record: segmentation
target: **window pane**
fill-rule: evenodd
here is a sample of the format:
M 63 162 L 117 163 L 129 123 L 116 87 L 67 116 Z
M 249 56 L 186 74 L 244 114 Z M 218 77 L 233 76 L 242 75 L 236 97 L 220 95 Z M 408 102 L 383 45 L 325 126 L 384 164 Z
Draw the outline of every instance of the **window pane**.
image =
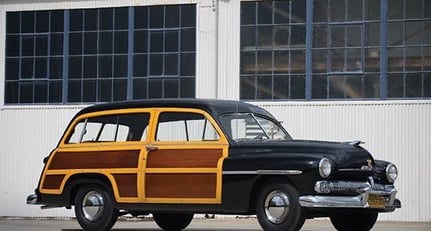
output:
M 325 99 L 327 98 L 328 90 L 327 76 L 321 75 L 313 75 L 312 82 L 312 98 L 315 99 Z
M 165 6 L 165 18 L 166 16 L 165 23 L 165 27 L 168 28 L 174 28 L 179 27 L 179 6 Z
M 21 47 L 22 56 L 34 56 L 34 38 L 32 37 L 23 37 L 22 40 L 22 49 Z
M 19 103 L 18 99 L 19 99 L 18 93 L 19 91 L 19 83 L 17 82 L 12 82 L 6 81 L 5 86 L 5 103 Z
M 196 9 L 195 5 L 191 4 L 189 5 L 183 4 L 185 5 L 181 5 L 181 26 L 184 27 L 195 27 L 196 23 Z
M 149 10 L 150 28 L 163 28 L 164 26 L 164 6 L 153 6 L 155 7 L 150 7 Z
M 8 80 L 18 80 L 19 78 L 19 59 L 15 58 L 7 58 L 5 67 L 6 71 L 5 79 Z
M 163 56 L 158 54 L 154 54 L 150 55 L 150 75 L 153 76 L 158 76 L 163 74 Z
M 64 11 L 62 10 L 53 10 L 55 11 L 50 11 L 51 13 L 51 32 L 63 32 L 64 22 Z
M 98 10 L 96 9 L 86 9 L 84 12 L 84 30 L 87 31 L 97 30 L 98 20 Z
M 48 37 L 44 37 L 46 36 L 42 37 L 36 37 L 36 41 L 35 54 L 37 56 L 47 56 L 48 54 Z
M 180 81 L 180 97 L 183 98 L 195 98 L 195 78 L 181 78 Z
M 82 82 L 83 86 L 82 90 L 83 96 L 82 101 L 85 102 L 95 102 L 97 101 L 96 98 L 97 87 L 96 82 L 95 80 L 86 80 Z
M 182 53 L 181 55 L 181 59 L 180 74 L 183 76 L 194 76 L 195 74 L 195 54 L 193 53 Z
M 49 30 L 49 12 L 47 11 L 38 11 L 40 12 L 36 12 L 36 32 L 41 33 L 50 31 Z
M 148 28 L 148 7 L 144 6 L 139 6 L 134 8 L 135 12 L 134 13 L 134 24 L 135 28 Z
M 82 54 L 82 34 L 80 33 L 73 33 L 69 34 L 69 54 L 72 55 L 78 55 Z
M 23 58 L 21 61 L 21 78 L 29 79 L 34 77 L 34 59 L 32 58 Z
M 103 32 L 99 33 L 99 53 L 102 54 L 112 54 L 113 50 L 113 33 L 111 32 Z
M 107 8 L 105 9 L 100 9 L 99 12 L 99 30 L 112 30 L 113 28 L 113 8 Z
M 195 39 L 196 35 L 196 33 L 195 29 L 184 29 L 180 31 L 181 35 L 181 51 L 195 51 L 196 43 Z
M 20 48 L 20 43 L 19 36 L 11 35 L 10 35 L 6 37 L 6 45 L 7 43 L 6 50 L 6 56 L 10 57 L 13 56 L 19 56 Z
M 148 33 L 145 29 L 145 31 L 135 31 L 134 34 L 134 52 L 137 53 L 146 53 L 147 51 L 148 44 L 147 43 L 148 37 L 147 39 Z
M 136 77 L 133 81 L 133 99 L 146 99 L 147 97 L 147 79 L 136 79 Z
M 78 78 L 78 79 L 82 77 L 82 58 L 80 57 L 70 57 L 69 60 L 69 78 Z
M 48 59 L 46 58 L 36 58 L 35 61 L 35 74 L 34 78 L 46 78 L 49 76 L 47 75 Z
M 114 56 L 114 77 L 127 77 L 127 72 L 128 68 L 127 57 L 126 55 L 118 55 Z
M 113 100 L 116 101 L 125 101 L 127 98 L 127 79 L 115 79 L 114 82 L 113 91 L 114 89 L 113 96 Z
M 177 75 L 179 74 L 178 69 L 178 61 L 179 59 L 177 54 L 173 54 L 175 55 L 165 55 L 164 66 L 164 74 L 167 75 Z
M 95 32 L 86 32 L 88 33 L 84 33 L 84 54 L 96 54 L 97 52 L 97 39 L 98 41 L 97 33 Z
M 149 79 L 148 82 L 148 98 L 163 98 L 162 91 L 163 88 L 162 81 L 157 79 Z
M 115 32 L 114 37 L 114 53 L 118 54 L 121 53 L 125 53 L 125 55 L 128 51 L 128 32 Z
M 112 56 L 99 56 L 99 77 L 104 78 L 111 78 L 112 76 L 113 63 L 112 60 L 113 60 Z
M 35 32 L 34 28 L 35 24 L 35 15 L 34 11 L 27 11 L 21 13 L 21 33 L 33 33 Z
M 52 103 L 61 103 L 62 101 L 62 88 L 63 82 L 61 81 L 50 81 L 49 84 L 49 102 Z
M 179 89 L 178 80 L 173 79 L 173 80 L 166 79 L 168 80 L 164 80 L 164 97 L 167 98 L 178 98 L 179 96 Z
M 20 90 L 19 88 L 20 94 L 20 103 L 33 103 L 33 93 L 34 95 L 33 83 L 29 82 L 22 82 L 19 84 Z
M 134 55 L 134 69 L 133 76 L 138 77 L 143 77 L 147 76 L 147 55 Z
M 83 27 L 83 11 L 81 10 L 70 10 L 70 31 L 82 31 Z
M 403 97 L 403 76 L 400 74 L 391 74 L 393 75 L 388 75 L 388 97 L 393 98 L 398 98 Z
M 163 52 L 164 43 L 164 39 L 163 32 L 154 32 L 150 34 L 150 39 L 151 43 L 150 44 L 151 52 Z
M 122 29 L 127 29 L 128 27 L 128 8 L 126 7 L 122 7 L 124 8 L 116 8 L 114 9 L 115 17 L 115 29 L 119 30 Z
M 68 81 L 68 102 L 82 102 L 81 96 L 82 92 L 81 81 L 77 81 L 72 80 Z
M 48 82 L 44 81 L 38 81 L 40 82 L 36 82 L 34 88 L 35 86 L 34 93 L 35 93 L 34 98 L 34 103 L 47 103 L 48 101 Z
M 20 31 L 20 17 L 21 13 L 19 12 L 7 12 L 6 15 L 6 33 L 19 33 Z
M 85 56 L 84 59 L 84 64 L 83 62 L 84 68 L 83 77 L 86 78 L 95 78 L 97 75 L 97 57 L 95 56 Z
M 55 35 L 51 35 L 50 42 L 50 54 L 53 55 L 62 55 L 63 53 L 63 35 L 61 34 L 53 34 Z

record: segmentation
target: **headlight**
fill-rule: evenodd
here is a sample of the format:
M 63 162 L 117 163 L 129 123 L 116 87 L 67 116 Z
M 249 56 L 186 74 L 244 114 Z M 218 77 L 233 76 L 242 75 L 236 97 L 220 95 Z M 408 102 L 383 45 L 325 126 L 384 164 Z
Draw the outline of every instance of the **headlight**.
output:
M 329 177 L 332 171 L 332 163 L 329 159 L 325 158 L 322 158 L 319 163 L 319 173 L 322 178 L 326 178 Z
M 386 170 L 386 174 L 387 180 L 391 183 L 392 183 L 396 180 L 398 176 L 398 172 L 397 167 L 393 164 L 391 163 L 387 165 Z

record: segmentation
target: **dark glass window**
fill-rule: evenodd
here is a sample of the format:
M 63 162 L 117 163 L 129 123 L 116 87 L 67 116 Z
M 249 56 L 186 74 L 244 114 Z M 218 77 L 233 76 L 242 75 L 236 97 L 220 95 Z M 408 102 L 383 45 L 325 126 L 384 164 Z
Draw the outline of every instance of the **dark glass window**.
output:
M 6 12 L 5 104 L 60 104 L 88 102 L 107 102 L 160 97 L 195 97 L 196 15 L 196 6 L 192 4 L 182 5 L 126 7 L 113 8 L 12 12 Z
M 295 1 L 287 1 L 241 2 L 241 44 L 240 87 L 240 99 L 305 99 L 305 41 L 306 9 L 305 0 L 299 0 Z
M 428 1 L 420 0 L 409 1 L 405 0 L 381 1 L 366 0 L 362 1 L 306 0 L 294 1 L 241 1 L 240 98 L 250 100 L 273 99 L 304 99 L 308 100 L 319 99 L 376 99 L 397 98 L 404 99 L 429 97 L 431 68 L 429 64 L 431 60 L 431 13 L 428 9 L 431 5 Z M 386 9 L 387 18 L 382 20 L 381 9 Z M 311 3 L 314 7 L 306 7 L 306 3 Z M 307 19 L 305 15 L 313 15 Z

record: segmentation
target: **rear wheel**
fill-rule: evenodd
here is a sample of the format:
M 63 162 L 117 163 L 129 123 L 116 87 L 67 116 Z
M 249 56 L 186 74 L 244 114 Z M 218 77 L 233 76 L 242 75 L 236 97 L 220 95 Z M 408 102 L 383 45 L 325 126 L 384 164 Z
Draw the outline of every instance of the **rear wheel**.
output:
M 378 215 L 378 213 L 363 213 L 355 212 L 353 213 L 341 213 L 330 216 L 331 223 L 332 223 L 335 228 L 339 231 L 369 231 L 373 227 L 376 222 Z
M 256 208 L 256 212 L 258 220 L 263 229 L 267 231 L 296 231 L 300 229 L 304 223 L 305 219 L 304 218 L 302 209 L 299 204 L 298 198 L 298 194 L 295 188 L 292 186 L 283 182 L 270 182 L 261 190 L 257 200 Z
M 191 222 L 193 218 L 194 214 L 176 214 L 158 213 L 154 213 L 153 216 L 154 220 L 158 226 L 164 230 L 171 231 L 181 230 L 187 227 Z
M 118 217 L 118 210 L 113 207 L 113 202 L 111 197 L 108 192 L 101 187 L 97 186 L 85 186 L 80 189 L 76 195 L 75 200 L 75 214 L 78 221 L 82 228 L 86 231 L 105 231 L 110 230 L 115 223 Z

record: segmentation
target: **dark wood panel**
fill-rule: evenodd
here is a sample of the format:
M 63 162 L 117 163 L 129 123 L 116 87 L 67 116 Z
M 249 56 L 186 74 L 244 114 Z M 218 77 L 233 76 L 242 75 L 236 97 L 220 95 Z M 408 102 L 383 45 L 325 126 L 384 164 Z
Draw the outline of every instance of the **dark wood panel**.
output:
M 150 151 L 147 158 L 147 167 L 150 168 L 216 168 L 217 166 L 218 160 L 222 157 L 223 151 L 222 149 L 161 149 L 163 150 Z
M 114 177 L 117 184 L 120 196 L 121 197 L 136 197 L 138 196 L 137 189 L 137 174 L 113 174 Z
M 66 175 L 63 174 L 59 175 L 46 175 L 45 178 L 42 189 L 60 189 L 61 185 L 62 182 L 65 176 Z
M 217 178 L 216 173 L 212 174 L 213 173 L 198 174 L 200 173 L 180 174 L 176 173 L 162 174 L 155 173 L 153 174 L 146 174 L 146 197 L 153 198 L 216 198 L 216 186 Z
M 120 150 L 116 151 L 94 151 L 72 152 L 57 152 L 54 157 L 48 168 L 48 169 L 52 170 L 57 169 L 75 169 L 116 168 L 138 168 L 138 163 L 140 150 Z

